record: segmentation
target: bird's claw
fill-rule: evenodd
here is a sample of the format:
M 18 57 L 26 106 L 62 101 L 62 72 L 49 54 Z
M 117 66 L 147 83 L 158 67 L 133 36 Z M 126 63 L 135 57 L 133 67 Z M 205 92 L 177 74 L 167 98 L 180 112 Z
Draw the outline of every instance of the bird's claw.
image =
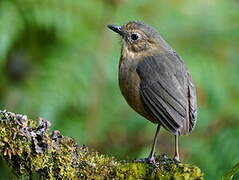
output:
M 181 163 L 180 158 L 179 160 L 179 156 L 174 156 L 173 160 L 174 160 L 175 163 Z
M 155 156 L 150 156 L 146 158 L 135 160 L 133 161 L 136 162 L 145 163 L 153 165 L 155 167 L 155 171 L 159 168 L 160 164 L 167 165 L 176 164 L 174 163 L 179 163 L 181 162 L 179 158 L 179 156 L 174 156 L 174 158 L 172 159 L 167 157 L 166 154 L 161 154 L 163 155 Z
M 156 169 L 159 165 L 159 163 L 157 163 L 155 157 L 153 156 L 151 157 L 145 158 L 136 160 L 133 162 L 138 162 L 150 164 L 156 167 Z

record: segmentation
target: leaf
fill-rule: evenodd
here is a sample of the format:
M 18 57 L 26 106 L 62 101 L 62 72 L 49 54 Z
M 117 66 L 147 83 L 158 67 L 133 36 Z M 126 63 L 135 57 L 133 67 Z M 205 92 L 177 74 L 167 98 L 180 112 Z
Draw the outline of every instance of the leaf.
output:
M 239 163 L 236 164 L 236 165 L 225 174 L 222 176 L 222 180 L 231 180 L 236 173 L 239 172 Z

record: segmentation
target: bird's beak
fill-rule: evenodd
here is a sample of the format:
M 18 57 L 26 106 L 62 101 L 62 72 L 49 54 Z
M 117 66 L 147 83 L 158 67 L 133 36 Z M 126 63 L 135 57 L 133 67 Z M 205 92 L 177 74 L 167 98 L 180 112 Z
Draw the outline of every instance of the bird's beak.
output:
M 124 31 L 123 31 L 121 26 L 119 26 L 110 24 L 108 25 L 107 26 L 107 27 L 117 33 L 122 36 L 124 35 Z

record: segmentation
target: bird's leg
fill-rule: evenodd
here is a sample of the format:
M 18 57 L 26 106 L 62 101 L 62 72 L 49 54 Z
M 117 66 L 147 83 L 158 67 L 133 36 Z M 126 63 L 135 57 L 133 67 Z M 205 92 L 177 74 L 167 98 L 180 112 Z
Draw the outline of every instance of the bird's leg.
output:
M 148 159 L 150 163 L 154 163 L 155 165 L 155 160 L 154 156 L 155 152 L 155 148 L 156 146 L 159 133 L 160 128 L 160 124 L 158 124 L 154 139 L 153 141 L 153 145 L 150 153 L 148 157 Z
M 178 140 L 179 142 L 178 138 L 179 139 L 178 135 L 179 134 L 175 135 L 175 154 L 173 159 L 175 160 L 173 161 L 180 162 L 179 153 L 179 144 Z

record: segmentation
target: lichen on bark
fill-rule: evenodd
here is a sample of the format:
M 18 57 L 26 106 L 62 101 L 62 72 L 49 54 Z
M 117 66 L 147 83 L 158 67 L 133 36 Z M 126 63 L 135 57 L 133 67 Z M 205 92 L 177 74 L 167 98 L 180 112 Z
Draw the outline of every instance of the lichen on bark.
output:
M 50 122 L 39 117 L 37 122 L 30 119 L 28 119 L 26 115 L 22 115 L 0 110 L 0 154 L 2 158 L 6 160 L 12 171 L 17 177 L 30 177 L 34 174 L 38 174 L 42 179 L 161 179 L 169 180 L 173 179 L 178 180 L 203 179 L 203 175 L 198 167 L 187 164 L 180 163 L 176 164 L 170 159 L 162 155 L 157 157 L 158 168 L 146 163 L 133 161 L 131 162 L 121 161 L 117 160 L 113 157 L 101 154 L 84 146 L 77 145 L 74 139 L 64 136 L 58 131 L 49 131 Z

